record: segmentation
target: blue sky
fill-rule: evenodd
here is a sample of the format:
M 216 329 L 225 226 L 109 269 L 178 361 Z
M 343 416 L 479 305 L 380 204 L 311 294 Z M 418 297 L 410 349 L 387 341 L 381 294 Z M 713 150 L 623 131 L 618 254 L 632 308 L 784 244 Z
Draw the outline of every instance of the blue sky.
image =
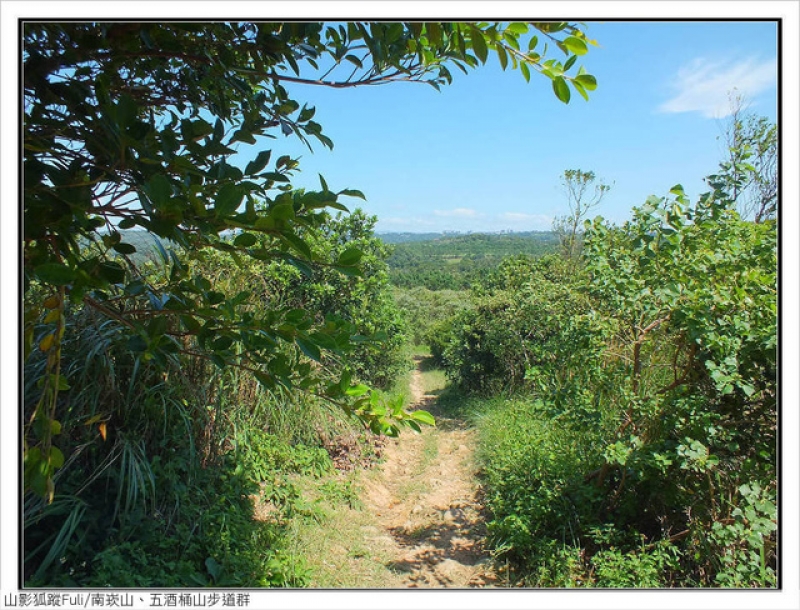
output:
M 567 106 L 555 99 L 548 79 L 534 74 L 527 84 L 518 71 L 502 71 L 495 58 L 467 75 L 454 69 L 454 83 L 438 92 L 425 84 L 406 83 L 342 90 L 304 85 L 287 86 L 297 100 L 317 107 L 316 119 L 335 144 L 333 152 L 316 145 L 313 155 L 300 144 L 288 140 L 266 141 L 276 153 L 302 156 L 296 185 L 318 189 L 320 172 L 333 190 L 355 188 L 363 191 L 369 200 L 345 202 L 378 216 L 378 231 L 457 231 L 548 230 L 554 216 L 567 212 L 567 200 L 559 181 L 565 169 L 591 171 L 613 187 L 596 212 L 615 222 L 623 222 L 650 194 L 665 195 L 674 184 L 681 183 L 693 199 L 705 190 L 702 178 L 716 170 L 724 152 L 720 137 L 728 107 L 728 92 L 735 88 L 747 98 L 752 112 L 777 120 L 777 25 L 772 22 L 587 22 L 587 34 L 600 44 L 580 59 L 590 73 L 598 78 L 598 87 L 586 102 L 576 94 Z

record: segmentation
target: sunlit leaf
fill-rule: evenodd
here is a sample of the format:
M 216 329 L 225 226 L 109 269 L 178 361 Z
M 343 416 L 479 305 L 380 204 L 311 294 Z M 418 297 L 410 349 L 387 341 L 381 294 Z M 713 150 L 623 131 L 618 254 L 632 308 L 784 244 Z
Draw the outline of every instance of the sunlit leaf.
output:
M 435 426 L 435 420 L 433 416 L 427 411 L 423 410 L 415 410 L 410 413 L 411 418 L 417 421 L 426 425 Z
M 369 391 L 369 387 L 363 384 L 359 384 L 357 385 L 348 387 L 344 392 L 349 396 L 356 397 L 366 395 Z
M 588 48 L 585 42 L 579 38 L 572 36 L 567 36 L 562 42 L 565 47 L 572 53 L 576 55 L 583 55 L 588 52 Z
M 579 83 L 587 90 L 592 91 L 597 88 L 597 82 L 594 76 L 587 74 L 581 74 L 575 77 L 575 81 Z
M 559 100 L 565 103 L 568 103 L 570 99 L 570 91 L 565 79 L 560 76 L 553 78 L 553 89 L 555 93 Z

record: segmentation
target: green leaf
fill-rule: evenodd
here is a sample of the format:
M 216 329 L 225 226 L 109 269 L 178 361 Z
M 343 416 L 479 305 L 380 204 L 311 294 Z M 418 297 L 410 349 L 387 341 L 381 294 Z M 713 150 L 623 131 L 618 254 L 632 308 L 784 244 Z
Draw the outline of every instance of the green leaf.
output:
M 309 259 L 312 258 L 311 250 L 306 242 L 295 234 L 290 232 L 281 233 L 281 236 L 292 248 L 300 253 L 305 257 Z
M 577 82 L 581 84 L 586 90 L 593 91 L 597 88 L 597 82 L 595 77 L 591 75 L 587 74 L 579 74 L 573 79 Z
M 133 245 L 126 243 L 118 243 L 113 246 L 113 249 L 121 254 L 129 255 L 130 254 L 134 254 L 137 250 Z
M 737 384 L 747 397 L 751 397 L 756 391 L 754 386 L 750 384 L 743 381 L 741 381 Z
M 309 120 L 314 117 L 315 111 L 315 107 L 306 107 L 305 104 L 299 115 L 297 121 L 299 123 L 305 122 Z
M 66 378 L 62 373 L 58 375 L 53 375 L 54 380 L 54 384 L 59 391 L 67 391 L 71 388 Z
M 295 325 L 299 324 L 306 319 L 308 315 L 305 309 L 297 308 L 289 311 L 284 315 L 284 320 L 289 323 Z
M 64 463 L 64 456 L 60 449 L 52 445 L 50 448 L 49 460 L 51 465 L 55 468 L 61 468 Z
M 506 70 L 508 63 L 508 56 L 506 51 L 504 47 L 497 45 L 496 50 L 501 67 L 504 70 Z
M 196 333 L 200 331 L 201 325 L 199 321 L 195 318 L 191 316 L 187 315 L 181 315 L 180 320 L 186 330 L 191 333 Z
M 290 178 L 285 175 L 279 172 L 269 172 L 262 175 L 263 178 L 276 182 L 289 182 Z
M 258 240 L 257 236 L 251 233 L 242 233 L 234 239 L 233 245 L 239 247 L 250 247 L 256 244 Z
M 234 341 L 230 336 L 223 335 L 214 340 L 211 345 L 211 349 L 215 351 L 222 351 L 226 350 L 233 345 Z
M 517 51 L 520 51 L 520 46 L 517 37 L 507 30 L 504 31 L 502 36 L 505 41 L 508 45 L 508 46 Z
M 275 220 L 284 221 L 293 219 L 295 216 L 294 205 L 291 203 L 281 203 L 271 207 L 269 211 L 269 216 Z
M 256 371 L 254 374 L 256 378 L 262 386 L 266 389 L 272 389 L 277 385 L 273 376 L 266 373 Z
M 313 276 L 314 271 L 308 264 L 301 260 L 290 256 L 285 259 L 287 263 L 299 270 L 304 276 L 309 278 Z
M 168 202 L 172 195 L 172 187 L 168 179 L 159 173 L 150 179 L 145 185 L 144 189 L 146 194 L 154 205 L 161 206 Z
M 136 335 L 129 338 L 127 342 L 127 349 L 132 352 L 139 353 L 146 351 L 148 347 L 148 345 L 144 338 L 138 335 Z
M 244 196 L 244 189 L 237 185 L 228 183 L 222 186 L 219 191 L 215 200 L 214 209 L 217 217 L 229 216 L 235 212 L 241 203 Z
M 584 88 L 579 82 L 572 80 L 571 83 L 573 87 L 581 96 L 584 100 L 588 101 L 589 97 Z
M 568 103 L 570 99 L 570 91 L 568 86 L 564 78 L 560 76 L 553 78 L 553 88 L 555 93 L 559 100 L 565 103 Z
M 45 263 L 34 268 L 34 273 L 39 280 L 45 283 L 57 286 L 66 285 L 73 281 L 76 275 L 74 270 L 60 263 Z
M 328 207 L 348 213 L 351 211 L 345 206 L 344 205 L 334 201 L 333 201 L 325 203 L 325 207 Z
M 348 387 L 345 392 L 349 396 L 356 397 L 364 395 L 369 392 L 369 387 L 363 384 L 359 384 L 352 386 Z
M 356 264 L 360 261 L 363 256 L 363 252 L 360 249 L 353 247 L 347 249 L 339 255 L 336 265 L 351 266 Z
M 295 340 L 301 351 L 308 357 L 318 362 L 321 360 L 321 353 L 319 347 L 314 343 L 302 337 L 298 336 Z
M 583 55 L 588 52 L 588 48 L 585 42 L 579 38 L 573 36 L 569 36 L 562 41 L 563 45 L 572 53 L 576 55 Z
M 110 284 L 118 284 L 124 282 L 125 278 L 125 269 L 120 264 L 113 261 L 103 261 L 98 267 L 98 275 L 104 280 Z
M 346 389 L 350 386 L 350 382 L 352 378 L 352 375 L 349 369 L 345 369 L 342 373 L 342 376 L 339 382 L 338 386 L 343 393 Z
M 325 333 L 321 332 L 315 332 L 311 334 L 311 337 L 321 348 L 331 350 L 336 350 L 338 346 L 335 338 Z
M 212 557 L 208 557 L 205 562 L 206 567 L 209 574 L 214 580 L 216 582 L 222 574 L 222 566 Z
M 247 164 L 244 174 L 248 175 L 255 175 L 264 169 L 270 160 L 271 152 L 269 149 L 258 153 L 255 159 Z
M 435 420 L 433 416 L 428 412 L 424 410 L 416 410 L 409 413 L 412 419 L 426 425 L 435 426 Z
M 527 64 L 527 63 L 522 62 L 524 63 L 520 63 L 520 71 L 522 72 L 524 79 L 525 77 L 526 82 L 530 82 L 530 76 L 531 78 L 530 70 Z
M 344 195 L 359 198 L 366 201 L 366 197 L 360 190 L 352 189 L 344 189 L 337 194 L 339 195 Z M 343 210 L 346 211 L 348 210 Z
M 488 56 L 488 49 L 482 31 L 476 27 L 473 26 L 470 33 L 471 46 L 477 57 L 481 62 L 483 64 L 485 64 Z
M 427 35 L 430 41 L 433 45 L 438 46 L 442 44 L 442 28 L 440 24 L 435 22 L 430 22 L 426 24 Z
M 117 105 L 117 119 L 120 126 L 125 127 L 129 126 L 136 118 L 138 113 L 138 106 L 132 97 L 127 94 L 122 94 Z
M 251 144 L 256 144 L 256 139 L 250 131 L 243 129 L 239 129 L 232 135 L 232 141 L 240 141 Z
M 332 268 L 346 276 L 353 277 L 361 277 L 362 273 L 360 269 L 356 267 L 350 266 L 333 265 Z
M 524 34 L 528 32 L 528 24 L 523 22 L 513 22 L 509 23 L 505 31 L 517 36 Z
M 181 134 L 184 139 L 188 141 L 197 141 L 213 133 L 215 128 L 209 123 L 203 119 L 199 119 L 192 121 L 188 119 L 181 120 Z

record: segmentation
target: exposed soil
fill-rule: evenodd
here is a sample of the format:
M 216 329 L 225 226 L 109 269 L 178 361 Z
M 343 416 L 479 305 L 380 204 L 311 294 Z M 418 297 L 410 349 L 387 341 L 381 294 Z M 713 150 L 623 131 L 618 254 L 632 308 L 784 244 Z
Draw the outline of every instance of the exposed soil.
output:
M 436 428 L 425 427 L 420 435 L 405 431 L 399 439 L 389 440 L 384 448 L 385 461 L 365 479 L 363 500 L 364 508 L 375 516 L 377 525 L 364 528 L 368 544 L 382 547 L 383 555 L 392 558 L 387 567 L 398 577 L 385 585 L 393 587 L 449 587 L 458 588 L 496 586 L 500 583 L 482 543 L 485 531 L 473 456 L 474 432 L 461 421 L 447 417 L 437 409 L 436 396 L 424 394 L 419 359 L 411 381 L 412 407 L 430 411 L 438 419 Z

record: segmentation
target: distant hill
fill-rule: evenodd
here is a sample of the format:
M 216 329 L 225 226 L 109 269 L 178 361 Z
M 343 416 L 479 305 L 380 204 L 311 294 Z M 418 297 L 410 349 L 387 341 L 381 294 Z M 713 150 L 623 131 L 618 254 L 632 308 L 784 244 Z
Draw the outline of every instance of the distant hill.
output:
M 387 260 L 390 280 L 396 287 L 409 288 L 421 286 L 434 290 L 467 288 L 473 281 L 494 269 L 506 257 L 519 255 L 540 256 L 558 251 L 558 237 L 552 232 L 436 234 L 388 234 L 378 235 L 387 243 L 393 244 L 394 250 Z M 398 237 L 406 241 L 390 241 Z
M 396 244 L 423 241 L 432 241 L 440 238 L 445 234 L 441 233 L 415 233 L 392 232 L 388 233 L 376 233 L 376 236 L 386 243 L 389 244 Z
M 388 244 L 398 244 L 431 241 L 462 241 L 469 242 L 491 240 L 509 237 L 514 238 L 535 239 L 549 241 L 554 238 L 551 231 L 528 231 L 526 232 L 471 232 L 467 233 L 455 232 L 433 232 L 425 233 L 403 232 L 379 232 L 375 235 Z

